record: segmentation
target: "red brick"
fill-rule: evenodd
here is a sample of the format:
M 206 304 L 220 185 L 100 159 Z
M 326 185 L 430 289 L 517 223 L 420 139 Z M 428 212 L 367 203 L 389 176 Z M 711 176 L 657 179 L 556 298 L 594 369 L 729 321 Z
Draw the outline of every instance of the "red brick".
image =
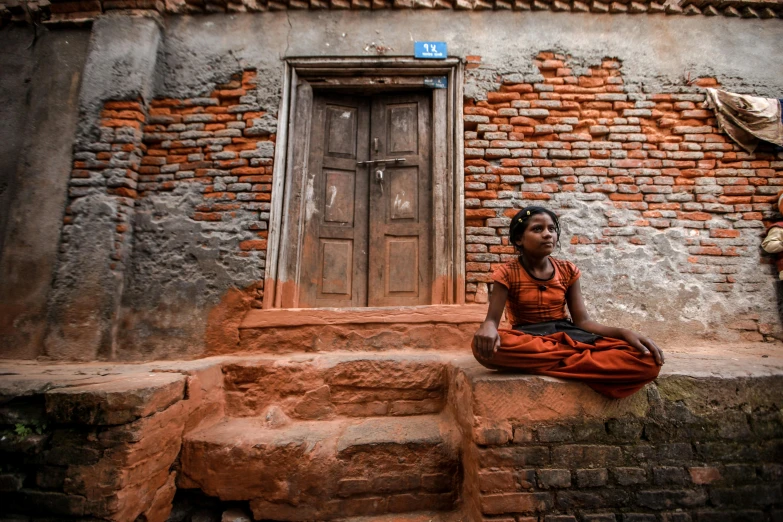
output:
M 679 219 L 699 221 L 707 221 L 711 219 L 712 215 L 708 213 L 702 212 L 683 212 L 678 215 Z
M 721 479 L 721 475 L 718 469 L 711 467 L 691 467 L 689 471 L 693 483 L 699 485 L 709 484 Z
M 266 250 L 267 246 L 267 240 L 257 239 L 259 240 L 248 240 L 240 242 L 239 246 L 241 250 L 247 251 L 252 250 Z
M 487 101 L 490 103 L 498 103 L 507 102 L 520 99 L 521 95 L 517 92 L 505 92 L 501 93 L 497 92 L 488 92 L 487 95 Z
M 609 194 L 609 198 L 614 201 L 643 201 L 643 194 L 625 194 L 613 193 Z
M 476 218 L 480 217 L 487 218 L 496 218 L 496 212 L 491 209 L 465 209 L 465 216 L 471 218 Z
M 717 247 L 694 247 L 689 249 L 689 253 L 696 255 L 718 256 L 722 255 L 721 249 Z
M 740 237 L 740 231 L 731 229 L 710 229 L 710 238 L 736 238 Z
M 197 221 L 222 221 L 222 214 L 217 212 L 195 212 L 193 219 Z
M 109 101 L 104 104 L 104 108 L 108 110 L 126 110 L 143 111 L 143 108 L 140 102 L 128 101 Z

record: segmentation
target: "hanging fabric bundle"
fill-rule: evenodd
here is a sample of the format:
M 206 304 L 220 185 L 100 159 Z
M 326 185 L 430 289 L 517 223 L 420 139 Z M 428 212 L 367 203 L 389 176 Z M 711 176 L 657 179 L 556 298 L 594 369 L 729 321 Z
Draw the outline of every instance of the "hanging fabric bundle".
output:
M 715 111 L 719 128 L 727 134 L 740 146 L 749 153 L 753 153 L 761 140 L 769 142 L 779 146 L 783 146 L 783 125 L 781 105 L 781 101 L 774 98 L 764 98 L 732 93 L 712 88 L 707 88 L 707 105 Z

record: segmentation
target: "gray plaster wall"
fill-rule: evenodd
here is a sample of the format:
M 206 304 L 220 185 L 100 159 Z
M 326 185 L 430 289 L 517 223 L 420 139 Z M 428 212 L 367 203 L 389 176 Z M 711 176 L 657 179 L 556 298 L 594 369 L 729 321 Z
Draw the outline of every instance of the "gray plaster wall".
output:
M 67 226 L 67 243 L 63 245 L 49 302 L 47 332 L 44 341 L 45 354 L 51 358 L 88 360 L 115 358 L 117 349 L 117 320 L 129 259 L 112 260 L 117 239 L 115 233 L 119 214 L 129 212 L 116 197 L 108 194 L 105 185 L 91 188 L 89 193 L 72 201 L 73 222 Z M 93 27 L 79 100 L 79 121 L 75 150 L 96 151 L 101 138 L 98 128 L 100 110 L 106 100 L 140 100 L 143 104 L 151 97 L 154 69 L 161 37 L 159 24 L 151 18 L 119 16 L 107 16 L 98 20 Z M 126 258 L 128 249 L 123 249 Z
M 90 34 L 88 30 L 70 29 L 50 31 L 40 28 L 36 39 L 31 28 L 0 30 L 0 170 L 0 356 L 30 358 L 41 354 L 47 303 L 55 267 L 72 159 L 72 152 L 78 114 L 78 94 Z
M 777 20 L 751 20 L 722 17 L 647 15 L 607 15 L 537 12 L 385 11 L 287 11 L 263 14 L 168 18 L 163 53 L 158 61 L 156 95 L 189 96 L 204 91 L 204 82 L 223 80 L 240 66 L 253 66 L 264 72 L 270 104 L 279 91 L 283 57 L 376 56 L 382 48 L 388 56 L 413 56 L 414 41 L 446 41 L 451 56 L 481 55 L 482 68 L 469 72 L 464 95 L 480 100 L 501 81 L 530 81 L 538 76 L 532 60 L 543 49 L 569 55 L 578 75 L 581 67 L 599 63 L 604 56 L 622 59 L 625 84 L 641 86 L 652 93 L 684 86 L 683 77 L 718 76 L 726 89 L 776 97 L 783 86 L 783 58 L 778 51 L 783 34 L 783 25 Z

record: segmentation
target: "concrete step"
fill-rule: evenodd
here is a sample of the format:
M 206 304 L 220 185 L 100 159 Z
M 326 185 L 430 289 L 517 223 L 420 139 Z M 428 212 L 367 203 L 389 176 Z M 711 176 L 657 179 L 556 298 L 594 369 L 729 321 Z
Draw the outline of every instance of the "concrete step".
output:
M 272 353 L 313 352 L 342 350 L 367 350 L 374 351 L 394 349 L 440 350 L 445 349 L 469 349 L 471 338 L 486 315 L 486 305 L 432 305 L 408 307 L 321 309 L 282 309 L 250 310 L 243 319 L 239 328 L 239 350 Z
M 457 496 L 460 469 L 457 436 L 453 421 L 437 414 L 398 418 L 339 419 L 323 421 L 284 421 L 280 426 L 274 417 L 229 418 L 213 426 L 187 434 L 183 441 L 179 487 L 199 489 L 224 501 L 249 501 L 255 519 L 290 521 L 318 520 L 431 510 L 438 511 L 452 510 Z
M 222 365 L 226 403 L 226 415 L 234 417 L 280 415 L 303 420 L 324 420 L 342 416 L 356 417 L 421 415 L 440 412 L 444 406 L 447 387 L 446 364 L 448 357 L 441 353 L 409 351 L 375 353 L 359 352 L 335 352 L 319 354 L 291 354 L 280 356 L 257 356 L 227 360 Z

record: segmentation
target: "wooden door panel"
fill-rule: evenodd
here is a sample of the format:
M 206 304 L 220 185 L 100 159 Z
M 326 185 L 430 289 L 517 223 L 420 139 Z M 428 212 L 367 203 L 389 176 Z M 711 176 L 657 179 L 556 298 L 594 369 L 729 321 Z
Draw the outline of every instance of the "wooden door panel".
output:
M 356 171 L 350 171 L 328 170 L 324 169 L 325 182 L 324 187 L 325 191 L 322 196 L 324 201 L 324 222 L 329 223 L 341 223 L 352 227 L 354 223 L 355 203 L 355 189 Z
M 387 105 L 385 122 L 386 126 L 387 146 L 387 153 L 391 155 L 400 154 L 418 154 L 418 103 L 405 103 L 403 104 L 391 104 Z
M 369 256 L 370 268 L 368 294 L 368 306 L 390 306 L 430 304 L 431 294 L 432 189 L 431 146 L 430 130 L 431 98 L 426 94 L 400 94 L 373 97 L 370 135 L 383 145 L 374 153 L 374 158 L 403 158 L 404 162 L 388 163 L 375 168 L 383 170 L 383 183 L 378 182 L 375 176 L 370 180 L 370 201 Z
M 386 235 L 385 240 L 384 272 L 385 278 L 384 284 L 385 290 L 385 297 L 401 297 L 416 298 L 419 294 L 419 268 L 418 264 L 419 258 L 419 236 L 405 237 L 398 237 Z
M 358 139 L 357 133 L 358 119 L 358 107 L 344 106 L 335 104 L 326 106 L 326 144 L 325 151 L 327 156 L 334 156 L 355 159 Z
M 409 220 L 418 221 L 418 210 L 419 206 L 418 195 L 419 190 L 418 167 L 402 167 L 400 168 L 387 168 L 385 175 L 389 182 L 389 188 L 388 195 L 384 194 L 387 199 L 386 206 L 389 211 L 387 218 L 387 224 L 401 220 Z
M 350 301 L 352 297 L 353 267 L 353 259 L 354 255 L 353 240 L 349 239 L 342 240 L 334 239 L 321 239 L 321 275 L 318 293 L 319 299 L 338 299 Z
M 368 180 L 366 168 L 357 167 L 357 158 L 367 158 L 369 154 L 369 102 L 367 98 L 319 94 L 314 94 L 311 138 L 306 177 L 304 231 L 299 288 L 298 307 L 331 307 L 366 306 L 367 300 Z

